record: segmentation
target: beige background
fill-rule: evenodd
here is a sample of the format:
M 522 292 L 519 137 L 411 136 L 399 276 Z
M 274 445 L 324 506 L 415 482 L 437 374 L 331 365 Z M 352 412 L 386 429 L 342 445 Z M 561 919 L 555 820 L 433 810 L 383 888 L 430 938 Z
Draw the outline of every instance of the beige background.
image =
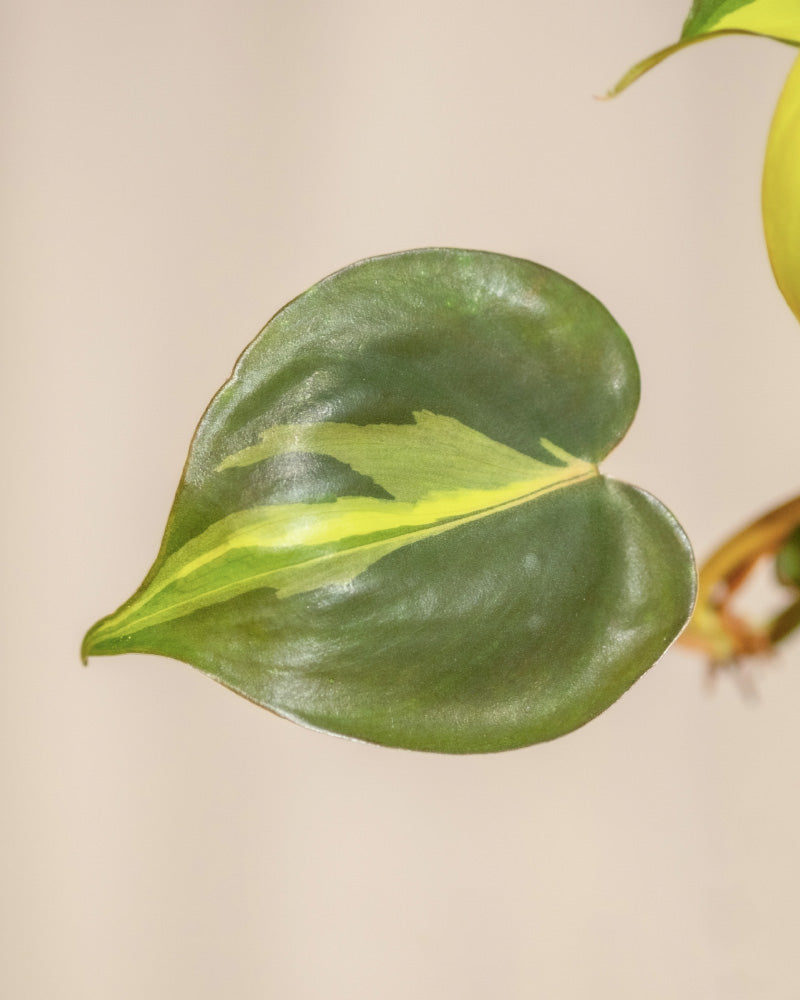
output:
M 600 296 L 631 335 L 641 363 L 644 395 L 637 423 L 606 468 L 659 494 L 686 525 L 700 554 L 751 514 L 797 489 L 797 325 L 773 286 L 761 240 L 757 185 L 768 119 L 793 53 L 768 42 L 733 37 L 687 51 L 610 105 L 592 100 L 633 61 L 676 35 L 689 0 L 494 0 L 319 1 L 5 0 L 2 16 L 2 214 L 3 670 L 0 995 L 11 998 L 371 1000 L 521 998 L 794 1000 L 800 993 L 797 951 L 800 644 L 753 674 L 754 701 L 726 678 L 709 694 L 700 661 L 673 650 L 622 701 L 579 733 L 546 746 L 492 757 L 454 759 L 383 750 L 306 732 L 239 699 L 184 665 L 143 655 L 78 664 L 81 632 L 130 593 L 153 558 L 194 424 L 242 348 L 276 308 L 330 271 L 369 254 L 431 244 L 479 247 L 528 257 L 562 270 Z

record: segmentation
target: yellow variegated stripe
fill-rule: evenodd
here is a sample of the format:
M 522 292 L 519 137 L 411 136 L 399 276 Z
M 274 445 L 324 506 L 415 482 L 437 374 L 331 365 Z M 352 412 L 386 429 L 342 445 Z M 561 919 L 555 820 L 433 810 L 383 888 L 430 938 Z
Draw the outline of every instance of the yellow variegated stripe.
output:
M 542 446 L 559 464 L 543 462 L 504 446 L 448 417 L 419 412 L 414 425 L 375 425 L 364 427 L 336 423 L 273 427 L 258 444 L 229 458 L 220 466 L 219 475 L 231 467 L 251 464 L 284 452 L 311 451 L 336 457 L 369 476 L 395 496 L 393 500 L 346 496 L 331 502 L 268 505 L 233 513 L 218 521 L 166 559 L 147 587 L 113 615 L 99 623 L 87 639 L 92 645 L 131 634 L 262 587 L 273 588 L 281 598 L 333 584 L 347 584 L 376 561 L 402 547 L 530 501 L 545 494 L 598 475 L 595 465 L 573 457 L 542 438 Z
M 357 472 L 370 477 L 397 500 L 416 500 L 434 491 L 440 492 L 455 489 L 489 489 L 506 486 L 509 482 L 526 480 L 540 463 L 467 427 L 452 417 L 421 411 L 414 414 L 415 424 L 387 424 L 363 426 L 330 422 L 273 426 L 265 431 L 257 444 L 231 455 L 220 464 L 219 471 L 251 465 L 285 453 L 305 452 L 329 455 L 350 466 Z M 567 465 L 572 457 L 548 444 L 551 454 Z
M 695 4 L 685 24 L 680 40 L 646 58 L 630 69 L 605 96 L 611 97 L 617 95 L 645 73 L 676 52 L 709 38 L 730 34 L 741 33 L 762 35 L 789 44 L 800 45 L 800 3 L 796 0 L 745 0 L 740 6 L 731 9 L 731 4 Z
M 795 316 L 800 320 L 800 57 L 793 66 L 783 90 L 772 123 L 767 146 L 762 187 L 762 209 L 766 241 L 773 272 L 779 287 Z

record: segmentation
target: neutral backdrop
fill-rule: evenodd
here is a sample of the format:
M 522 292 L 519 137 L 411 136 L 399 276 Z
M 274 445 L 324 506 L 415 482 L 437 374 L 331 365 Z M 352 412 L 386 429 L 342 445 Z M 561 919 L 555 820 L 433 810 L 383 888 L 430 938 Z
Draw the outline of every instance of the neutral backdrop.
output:
M 799 328 L 772 284 L 759 224 L 760 169 L 768 123 L 793 51 L 762 39 L 726 38 L 687 50 L 613 103 L 594 100 L 635 60 L 677 36 L 689 0 L 493 0 L 293 0 L 75 0 L 5 0 L 2 6 L 2 471 L 2 814 L 0 834 L 0 995 L 18 1000 L 252 1000 L 556 998 L 560 1000 L 796 1000 L 800 993 L 797 951 L 800 645 L 709 688 L 702 660 L 674 649 L 616 705 L 581 731 L 548 745 L 487 757 L 452 758 L 386 750 L 308 732 L 247 703 L 183 664 L 144 655 L 78 662 L 82 632 L 132 592 L 153 559 L 195 422 L 241 350 L 276 309 L 327 273 L 366 255 L 428 245 L 473 246 L 531 258 L 564 272 L 603 299 L 631 337 L 641 364 L 644 396 L 636 423 L 605 470 L 658 494 L 682 520 L 700 555 L 753 514 L 797 491 Z

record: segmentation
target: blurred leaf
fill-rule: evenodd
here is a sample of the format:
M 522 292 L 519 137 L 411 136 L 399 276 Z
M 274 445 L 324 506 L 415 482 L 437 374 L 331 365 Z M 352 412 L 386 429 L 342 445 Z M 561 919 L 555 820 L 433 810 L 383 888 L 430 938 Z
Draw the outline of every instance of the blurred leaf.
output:
M 687 621 L 694 594 L 694 567 L 687 541 L 671 515 L 648 494 L 601 477 L 595 465 L 623 436 L 638 405 L 638 371 L 628 340 L 599 302 L 567 279 L 535 264 L 492 254 L 451 250 L 423 250 L 367 260 L 325 279 L 278 313 L 250 346 L 198 426 L 156 563 L 139 589 L 117 612 L 97 623 L 84 640 L 84 656 L 132 651 L 160 653 L 187 661 L 259 704 L 312 727 L 394 746 L 454 752 L 502 750 L 551 738 L 578 727 L 608 706 L 659 657 Z
M 778 578 L 783 584 L 800 588 L 800 527 L 798 527 L 787 540 L 779 552 L 776 561 L 776 567 Z
M 674 53 L 698 42 L 721 35 L 745 33 L 764 36 L 795 45 L 800 45 L 800 4 L 795 0 L 695 0 L 677 42 L 655 53 L 633 66 L 609 92 L 607 96 L 615 96 L 652 68 Z
M 800 320 L 800 57 L 794 64 L 783 90 L 773 119 L 767 144 L 762 189 L 762 208 L 766 241 L 773 271 L 779 287 L 795 316 Z

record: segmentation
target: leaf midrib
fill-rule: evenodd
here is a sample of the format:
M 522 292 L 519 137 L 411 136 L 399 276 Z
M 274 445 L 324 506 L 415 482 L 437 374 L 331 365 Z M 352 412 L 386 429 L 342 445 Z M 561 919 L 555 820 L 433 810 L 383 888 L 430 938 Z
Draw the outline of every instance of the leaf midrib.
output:
M 403 546 L 520 506 L 546 494 L 598 477 L 599 473 L 596 465 L 585 464 L 583 471 L 502 502 L 484 507 L 470 513 L 434 521 L 410 531 L 404 531 L 402 526 L 395 532 L 388 532 L 380 538 L 361 546 L 357 544 L 292 564 L 294 566 L 306 568 L 339 558 L 344 553 L 359 549 L 365 552 L 385 544 L 393 538 L 403 537 Z M 268 579 L 285 567 L 273 568 L 204 592 L 204 598 L 215 597 L 187 610 L 180 610 L 183 606 L 197 604 L 198 597 L 187 598 L 136 619 L 134 629 L 125 625 L 138 607 L 146 606 L 147 602 L 132 605 L 116 628 L 104 629 L 102 620 L 88 637 L 98 641 L 120 639 L 161 623 L 179 618 L 208 606 L 217 604 L 268 585 Z M 221 553 L 205 563 L 216 561 L 230 551 L 230 546 L 219 546 Z M 163 591 L 173 581 L 169 580 L 153 596 Z M 233 591 L 229 597 L 216 596 L 226 591 Z M 119 611 L 105 620 L 118 620 Z M 378 503 L 393 504 L 391 500 L 377 500 Z

